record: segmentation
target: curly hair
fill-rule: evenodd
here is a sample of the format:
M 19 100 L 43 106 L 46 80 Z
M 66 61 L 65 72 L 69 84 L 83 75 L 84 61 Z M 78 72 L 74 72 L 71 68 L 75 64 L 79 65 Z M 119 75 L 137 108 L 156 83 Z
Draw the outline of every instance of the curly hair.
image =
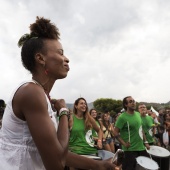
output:
M 84 100 L 86 104 L 86 110 L 83 115 L 84 120 L 85 124 L 85 130 L 88 130 L 92 128 L 92 125 L 90 120 L 92 119 L 90 115 L 88 110 L 88 106 L 86 100 L 85 99 L 81 97 L 82 98 L 78 98 L 75 102 L 74 104 L 73 113 L 76 114 L 77 114 L 77 108 L 75 106 L 77 106 L 80 100 Z
M 39 53 L 45 54 L 47 49 L 46 50 L 44 41 L 48 39 L 55 40 L 59 40 L 60 38 L 60 34 L 58 28 L 52 23 L 51 23 L 49 19 L 46 19 L 42 17 L 39 17 L 37 16 L 35 23 L 31 24 L 30 27 L 30 34 L 25 34 L 19 39 L 18 44 L 19 47 L 22 47 L 21 52 L 21 58 L 23 66 L 32 73 L 35 71 L 35 57 L 36 53 L 41 52 Z
M 59 39 L 60 34 L 58 28 L 52 23 L 50 23 L 50 20 L 46 19 L 45 19 L 42 17 L 37 17 L 36 22 L 30 25 L 30 29 L 31 33 L 29 34 L 36 36 L 40 38 L 55 39 Z

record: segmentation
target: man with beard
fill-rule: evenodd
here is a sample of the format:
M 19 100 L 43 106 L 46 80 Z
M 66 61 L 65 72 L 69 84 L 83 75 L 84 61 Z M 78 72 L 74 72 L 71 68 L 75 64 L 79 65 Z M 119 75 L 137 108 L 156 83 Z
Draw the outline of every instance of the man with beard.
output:
M 125 170 L 135 170 L 136 164 L 136 158 L 139 156 L 147 156 L 148 158 L 148 153 L 146 152 L 145 145 L 149 150 L 149 146 L 146 140 L 146 138 L 142 130 L 142 122 L 141 118 L 140 113 L 135 111 L 136 107 L 136 103 L 134 99 L 130 96 L 128 96 L 123 99 L 123 106 L 125 110 L 126 111 L 122 113 L 117 120 L 114 129 L 114 134 L 115 136 L 119 141 L 122 145 L 122 148 L 124 152 L 125 156 L 124 161 L 123 159 L 122 169 Z

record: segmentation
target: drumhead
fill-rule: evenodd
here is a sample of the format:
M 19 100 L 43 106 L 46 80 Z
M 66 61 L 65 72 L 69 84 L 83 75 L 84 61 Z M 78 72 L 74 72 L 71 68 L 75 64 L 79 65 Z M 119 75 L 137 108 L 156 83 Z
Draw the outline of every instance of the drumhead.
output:
M 113 157 L 114 155 L 115 154 L 111 152 L 106 150 L 98 150 L 98 156 L 102 158 L 102 160 L 105 160 Z
M 80 155 L 82 156 L 93 159 L 98 160 L 102 160 L 102 158 L 97 156 L 91 155 Z
M 148 152 L 148 153 L 154 156 L 161 157 L 169 157 L 170 156 L 170 152 L 166 149 L 162 147 L 156 146 L 150 146 L 150 149 L 146 151 Z
M 143 156 L 140 156 L 136 158 L 137 163 L 142 167 L 149 170 L 158 170 L 159 167 L 157 163 L 153 160 L 147 157 Z

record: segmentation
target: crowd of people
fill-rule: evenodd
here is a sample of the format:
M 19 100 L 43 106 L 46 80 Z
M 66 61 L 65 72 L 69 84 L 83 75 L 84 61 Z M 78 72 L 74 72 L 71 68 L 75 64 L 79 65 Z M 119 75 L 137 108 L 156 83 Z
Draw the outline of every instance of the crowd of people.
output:
M 21 83 L 13 92 L 5 107 L 5 102 L 1 107 L 1 112 L 2 126 L 0 132 L 0 158 L 1 162 L 0 167 L 1 170 L 45 170 L 82 169 L 105 170 L 109 169 L 116 170 L 135 170 L 136 162 L 136 158 L 141 155 L 149 157 L 147 150 L 152 145 L 157 145 L 169 149 L 170 116 L 170 112 L 165 113 L 160 109 L 158 117 L 152 112 L 147 110 L 145 104 L 140 104 L 136 112 L 136 101 L 130 96 L 123 98 L 123 105 L 124 111 L 116 115 L 114 121 L 111 121 L 111 117 L 110 112 L 98 113 L 96 109 L 89 110 L 86 100 L 82 97 L 75 100 L 73 111 L 69 112 L 64 99 L 51 99 L 50 92 L 54 85 L 56 80 L 65 78 L 69 70 L 69 59 L 64 55 L 64 51 L 60 40 L 60 34 L 58 28 L 48 19 L 41 17 L 37 17 L 36 21 L 30 25 L 30 33 L 23 36 L 19 39 L 18 46 L 21 47 L 21 58 L 23 65 L 32 75 L 32 80 Z M 118 165 L 116 161 L 112 163 L 112 159 L 104 160 L 97 155 L 99 150 L 105 150 L 113 154 L 120 148 L 123 152 L 123 158 L 121 164 Z M 165 143 L 165 131 L 168 135 L 168 139 Z M 92 159 L 87 156 L 94 156 Z
M 170 142 L 170 109 L 159 109 L 159 115 L 156 115 L 152 110 L 148 110 L 144 103 L 139 103 L 138 108 L 136 108 L 136 103 L 134 99 L 130 96 L 123 98 L 123 112 L 117 113 L 113 119 L 108 111 L 102 113 L 98 113 L 96 109 L 92 108 L 90 111 L 88 108 L 88 104 L 84 98 L 79 98 L 75 100 L 73 111 L 69 111 L 68 128 L 69 134 L 68 141 L 68 149 L 70 153 L 74 153 L 73 157 L 75 156 L 75 159 L 80 160 L 75 155 L 85 155 L 89 156 L 91 155 L 98 156 L 98 150 L 105 150 L 114 153 L 119 149 L 123 149 L 124 157 L 121 166 L 117 167 L 117 169 L 128 170 L 135 170 L 136 166 L 136 157 L 141 156 L 150 157 L 146 150 L 150 148 L 150 146 L 154 145 L 158 146 L 163 147 L 169 150 Z M 76 164 L 71 164 L 67 163 L 69 164 L 65 164 L 65 169 L 74 170 L 78 168 L 87 168 L 87 166 Z M 60 102 L 64 105 L 64 101 L 57 102 L 53 99 L 54 100 L 50 100 L 53 104 L 53 109 L 58 107 L 60 104 Z M 4 111 L 5 107 L 5 102 L 2 100 L 0 100 L 1 108 L 1 115 L 3 116 Z M 168 133 L 168 140 L 165 141 L 164 136 L 165 131 Z M 68 111 L 65 106 L 65 109 L 63 109 L 63 115 L 68 114 Z M 62 116 L 56 116 L 56 118 L 60 120 L 59 123 Z M 63 136 L 67 136 L 68 132 L 65 132 Z M 19 130 L 17 126 L 17 131 L 14 132 L 18 134 Z M 169 163 L 167 163 L 163 166 L 169 166 Z M 54 114 L 50 114 L 51 120 L 53 115 Z M 83 156 L 83 160 L 87 160 Z

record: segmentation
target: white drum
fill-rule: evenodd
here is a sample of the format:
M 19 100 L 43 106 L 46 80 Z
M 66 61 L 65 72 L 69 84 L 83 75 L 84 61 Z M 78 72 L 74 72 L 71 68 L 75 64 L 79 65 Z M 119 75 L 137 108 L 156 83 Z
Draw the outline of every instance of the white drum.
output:
M 107 160 L 105 159 L 113 158 L 114 154 L 114 153 L 111 152 L 106 150 L 98 150 L 98 156 L 102 158 L 102 160 Z
M 136 158 L 137 163 L 136 168 L 136 170 L 158 170 L 159 168 L 158 164 L 153 160 L 147 157 L 143 156 L 140 156 Z
M 158 164 L 160 168 L 160 170 L 170 170 L 169 167 L 170 169 L 170 152 L 166 149 L 162 147 L 158 146 L 153 146 L 155 145 L 149 147 L 151 148 L 148 150 L 147 151 L 151 156 Z
M 154 146 L 150 146 L 150 149 L 146 151 L 149 153 L 149 154 L 157 157 L 169 157 L 170 156 L 170 152 L 166 149 L 162 147 L 156 146 L 152 145 Z

